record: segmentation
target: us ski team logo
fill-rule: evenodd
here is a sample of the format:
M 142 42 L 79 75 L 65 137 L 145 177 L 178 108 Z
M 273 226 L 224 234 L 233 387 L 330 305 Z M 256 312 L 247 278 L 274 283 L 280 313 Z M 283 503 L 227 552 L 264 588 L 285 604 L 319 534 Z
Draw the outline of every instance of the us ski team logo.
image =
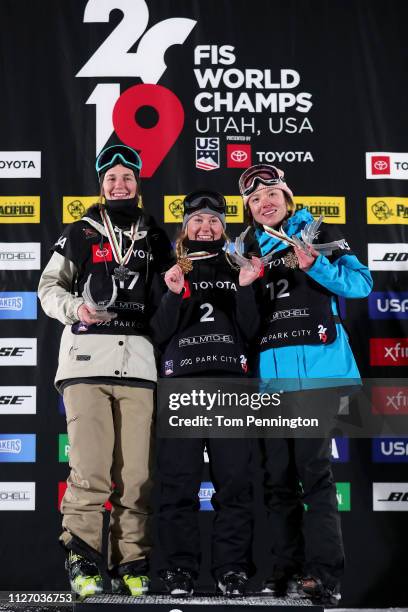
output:
M 218 169 L 220 168 L 220 155 L 219 138 L 214 137 L 208 138 L 196 137 L 196 168 L 208 171 Z

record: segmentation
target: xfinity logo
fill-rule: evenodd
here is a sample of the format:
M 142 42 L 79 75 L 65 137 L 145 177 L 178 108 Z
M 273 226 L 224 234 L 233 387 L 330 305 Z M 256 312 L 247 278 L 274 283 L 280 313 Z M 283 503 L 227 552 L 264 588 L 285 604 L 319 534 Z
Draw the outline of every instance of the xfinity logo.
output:
M 207 335 L 203 335 L 183 338 L 179 340 L 179 347 L 191 346 L 203 344 L 208 343 L 233 343 L 234 341 L 232 335 L 212 334 Z
M 0 511 L 10 511 L 19 510 L 28 511 L 35 510 L 35 482 L 0 482 Z
M 374 366 L 381 365 L 399 366 L 408 365 L 408 338 L 370 338 L 370 365 Z
M 373 483 L 373 511 L 408 511 L 408 483 L 396 483 Z
M 37 365 L 37 338 L 0 338 L 0 366 L 7 366 L 12 365 L 19 366 L 33 366 Z
M 32 386 L 0 386 L 0 415 L 9 414 L 15 415 L 24 414 L 36 414 L 36 387 Z
M 374 462 L 381 462 L 385 463 L 396 462 L 408 462 L 408 438 L 401 437 L 403 438 L 377 438 L 372 440 L 372 458 Z
M 408 179 L 408 153 L 380 152 L 368 152 L 366 155 L 366 179 Z
M 370 319 L 404 319 L 408 318 L 408 292 L 372 292 L 368 299 Z
M 408 248 L 406 243 L 370 243 L 368 246 L 368 260 L 369 268 L 374 271 L 378 270 L 393 271 L 391 270 L 402 271 L 408 271 Z
M 0 243 L 0 270 L 39 270 L 41 266 L 40 255 L 40 243 L 4 243 Z
M 384 414 L 391 415 L 408 414 L 408 387 L 373 387 L 371 396 L 372 410 L 373 414 Z
M 41 151 L 0 151 L 0 178 L 41 178 Z

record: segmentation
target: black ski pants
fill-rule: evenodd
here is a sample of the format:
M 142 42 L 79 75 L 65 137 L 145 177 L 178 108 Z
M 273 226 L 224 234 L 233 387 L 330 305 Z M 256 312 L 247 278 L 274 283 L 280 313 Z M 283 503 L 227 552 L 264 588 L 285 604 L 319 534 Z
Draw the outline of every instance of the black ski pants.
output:
M 323 439 L 311 438 L 297 438 L 267 439 L 261 440 L 264 471 L 264 496 L 268 514 L 269 531 L 272 541 L 272 559 L 271 576 L 300 574 L 320 578 L 325 585 L 332 587 L 337 585 L 344 571 L 344 552 L 335 485 L 331 465 L 331 436 Z M 298 394 L 301 402 L 303 397 L 309 401 L 324 401 L 332 403 L 338 402 L 338 394 L 325 391 L 306 392 L 307 395 Z
M 198 522 L 199 500 L 198 496 L 202 479 L 204 462 L 203 453 L 206 445 L 208 451 L 210 475 L 215 491 L 211 501 L 215 511 L 212 536 L 212 574 L 216 578 L 228 571 L 246 571 L 249 575 L 253 573 L 251 554 L 253 527 L 253 497 L 250 467 L 253 441 L 245 439 L 199 439 L 158 439 L 158 473 L 160 485 L 160 497 L 158 521 L 159 543 L 168 569 L 181 568 L 189 570 L 196 577 L 199 571 L 201 557 L 200 535 Z

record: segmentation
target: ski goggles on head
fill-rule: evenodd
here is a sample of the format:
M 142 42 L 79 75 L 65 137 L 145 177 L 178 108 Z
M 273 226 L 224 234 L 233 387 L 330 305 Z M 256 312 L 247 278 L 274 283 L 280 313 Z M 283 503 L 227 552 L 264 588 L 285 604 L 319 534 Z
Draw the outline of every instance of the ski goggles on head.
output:
M 118 164 L 121 164 L 132 169 L 138 175 L 142 167 L 142 162 L 140 157 L 137 152 L 133 149 L 124 145 L 114 145 L 104 149 L 97 157 L 95 166 L 99 177 L 110 168 Z
M 201 209 L 208 208 L 218 213 L 225 214 L 226 210 L 226 202 L 223 195 L 214 191 L 195 191 L 197 192 L 192 192 L 186 196 L 183 203 L 184 205 L 184 215 L 188 215 Z
M 246 197 L 253 193 L 261 182 L 266 186 L 270 186 L 285 182 L 285 180 L 276 167 L 266 164 L 258 164 L 247 169 L 241 176 L 239 180 L 239 189 L 242 196 Z

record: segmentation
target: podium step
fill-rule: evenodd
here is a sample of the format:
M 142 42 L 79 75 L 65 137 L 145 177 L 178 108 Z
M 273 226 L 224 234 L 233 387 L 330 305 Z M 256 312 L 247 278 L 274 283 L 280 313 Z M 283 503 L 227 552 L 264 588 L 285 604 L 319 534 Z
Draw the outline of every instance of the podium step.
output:
M 293 612 L 301 607 L 308 607 L 308 612 L 323 612 L 323 607 L 313 605 L 310 600 L 298 598 L 278 598 L 250 592 L 246 597 L 236 598 L 228 598 L 218 595 L 201 593 L 188 597 L 174 597 L 166 595 L 156 595 L 152 594 L 134 598 L 129 596 L 105 594 L 87 598 L 82 602 L 76 602 L 74 608 L 76 612 L 110 612 L 114 609 L 118 612 L 134 612 L 134 605 L 138 606 L 138 612 L 186 612 L 186 608 L 193 607 L 189 612 L 208 612 L 210 608 L 220 612 L 242 612 L 247 608 L 253 611 L 263 609 L 267 607 L 273 608 L 273 612 Z

